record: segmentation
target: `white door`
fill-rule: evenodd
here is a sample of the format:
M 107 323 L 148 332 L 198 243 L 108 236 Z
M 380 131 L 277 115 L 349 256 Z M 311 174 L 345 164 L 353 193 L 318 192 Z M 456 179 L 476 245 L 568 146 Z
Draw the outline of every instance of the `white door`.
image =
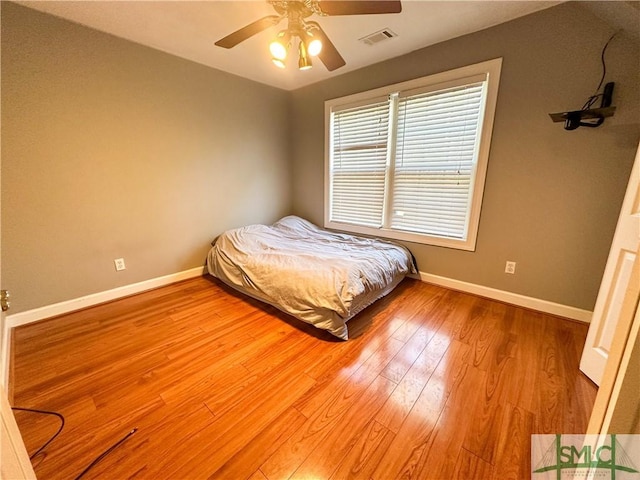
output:
M 622 308 L 624 298 L 632 278 L 633 267 L 640 243 L 640 146 L 639 146 L 624 200 L 595 306 L 592 320 L 587 337 L 580 364 L 580 368 L 591 380 L 600 385 Z

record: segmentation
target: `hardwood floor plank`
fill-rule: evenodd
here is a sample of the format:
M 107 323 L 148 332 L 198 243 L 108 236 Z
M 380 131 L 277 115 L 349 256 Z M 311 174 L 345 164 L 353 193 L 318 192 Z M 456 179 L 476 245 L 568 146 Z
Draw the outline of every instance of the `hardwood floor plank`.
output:
M 394 291 L 359 314 L 349 325 L 351 340 L 342 341 L 233 290 L 209 276 L 186 281 L 16 329 L 13 336 L 13 384 L 15 405 L 59 411 L 67 417 L 63 432 L 33 462 L 38 477 L 52 480 L 74 478 L 96 457 L 135 427 L 139 430 L 94 467 L 84 478 L 160 480 L 182 478 L 257 479 L 305 478 L 324 479 L 469 478 L 517 479 L 530 477 L 530 434 L 584 432 L 597 389 L 577 368 L 588 327 L 567 320 L 409 279 Z M 17 414 L 18 424 L 31 453 L 57 428 L 55 419 Z
M 597 389 L 590 379 L 581 373 L 576 371 L 575 377 L 570 378 L 564 397 L 564 408 L 565 414 L 562 419 L 562 432 L 567 433 L 583 433 L 587 431 L 592 407 L 594 403 L 597 393 Z
M 65 425 L 62 433 L 72 438 L 85 433 L 88 426 L 96 423 L 97 410 L 93 401 L 90 397 L 82 397 L 72 400 L 67 398 L 64 404 L 58 406 L 47 404 L 46 410 L 54 411 L 63 415 L 65 419 Z M 30 439 L 33 450 L 29 452 L 32 454 L 51 437 L 45 433 L 54 434 L 60 424 L 59 419 L 54 416 L 47 416 L 24 412 L 15 412 L 17 418 L 19 418 L 19 424 L 29 425 L 29 431 L 33 431 L 35 435 L 33 439 Z M 36 423 L 31 423 L 38 421 L 48 426 L 45 428 L 41 427 Z
M 243 414 L 245 408 L 251 408 L 251 403 L 255 398 L 259 398 L 266 393 L 270 393 L 267 388 L 270 383 L 281 376 L 292 375 L 301 376 L 306 382 L 310 377 L 302 371 L 320 359 L 313 351 L 319 346 L 316 344 L 306 349 L 307 355 L 298 357 L 295 362 L 282 362 L 259 373 L 248 372 L 244 377 L 231 378 L 203 393 L 201 398 L 216 417 L 233 415 L 234 410 L 239 415 Z M 301 397 L 315 386 L 315 378 L 308 388 L 301 392 Z M 300 398 L 296 397 L 296 401 Z
M 493 479 L 493 469 L 492 465 L 470 452 L 464 448 L 462 448 L 457 458 L 454 471 L 451 480 L 467 480 L 472 479 L 476 480 Z
M 179 403 L 185 396 L 190 397 L 199 393 L 205 396 L 210 394 L 212 386 L 223 385 L 233 385 L 237 379 L 243 379 L 250 376 L 250 372 L 242 363 L 245 358 L 257 350 L 277 344 L 282 337 L 278 332 L 264 336 L 257 340 L 247 335 L 236 337 L 232 335 L 229 342 L 225 342 L 222 348 L 209 350 L 205 352 L 200 351 L 200 355 L 192 358 L 185 356 L 178 360 L 169 363 L 167 367 L 148 373 L 154 378 L 155 389 L 167 403 Z M 183 365 L 182 369 L 174 368 L 178 365 Z
M 300 428 L 307 419 L 294 408 L 289 408 L 280 416 L 245 445 L 243 449 L 230 458 L 222 467 L 211 475 L 210 479 L 239 479 L 246 478 L 254 471 L 259 471 L 259 466 L 265 461 L 289 438 Z M 261 471 L 262 478 L 266 478 Z
M 445 296 L 447 291 L 441 288 L 430 285 L 421 297 L 411 302 L 403 303 L 401 307 L 395 314 L 398 318 L 405 318 L 408 320 L 393 332 L 393 337 L 404 342 L 408 342 L 421 325 L 423 320 L 428 317 L 430 313 L 434 311 Z
M 472 423 L 473 418 L 479 413 L 477 405 L 482 398 L 473 394 L 482 390 L 482 386 L 486 381 L 486 373 L 472 366 L 467 366 L 454 374 L 455 378 L 449 388 L 450 393 L 442 410 L 429 442 L 429 448 L 420 455 L 414 455 L 408 463 L 413 473 L 412 478 L 423 478 L 428 476 L 445 479 L 452 478 L 456 465 L 457 454 L 462 448 L 464 440 Z M 470 354 L 468 358 L 474 358 Z
M 540 351 L 545 341 L 544 332 L 545 327 L 544 316 L 540 313 L 514 307 L 507 310 L 512 313 L 509 333 L 515 336 L 516 343 L 514 352 L 515 358 L 515 367 L 518 374 L 511 378 L 505 400 L 525 410 L 534 411 L 533 406 L 538 394 L 536 382 L 536 376 L 541 364 Z
M 496 362 L 500 363 L 505 356 L 514 356 L 515 339 L 514 336 L 508 334 L 501 328 L 502 322 L 505 312 L 508 308 L 507 305 L 490 301 L 486 299 L 482 299 L 482 305 L 486 312 L 481 326 L 478 330 L 476 335 L 471 342 L 474 351 L 472 365 L 482 370 L 488 371 L 494 367 Z
M 573 353 L 578 350 L 571 322 L 559 324 L 558 333 L 554 338 L 560 355 L 560 360 L 563 366 L 562 389 L 563 414 L 560 420 L 560 431 L 564 433 L 580 433 L 586 431 L 590 417 L 587 405 L 593 405 L 596 392 L 591 381 L 579 371 L 579 357 Z M 556 324 L 556 320 L 550 317 L 549 324 Z
M 428 328 L 424 327 L 418 327 L 407 341 L 403 347 L 389 363 L 381 375 L 396 383 L 400 382 L 405 375 L 410 369 L 429 343 L 435 332 Z
M 263 374 L 283 363 L 294 361 L 305 354 L 309 347 L 307 338 L 304 333 L 297 331 L 292 331 L 289 335 L 284 335 L 273 345 L 269 344 L 248 355 L 241 363 L 250 373 Z
M 309 418 L 313 417 L 316 413 L 328 404 L 334 402 L 335 397 L 340 396 L 349 399 L 355 396 L 369 385 L 384 369 L 388 363 L 403 346 L 403 343 L 393 338 L 389 338 L 384 342 L 376 346 L 376 349 L 370 352 L 363 352 L 362 357 L 366 359 L 361 363 L 357 359 L 353 364 L 344 366 L 335 377 L 321 389 L 312 391 L 295 404 L 296 408 Z
M 109 421 L 104 421 L 99 417 L 95 418 L 89 424 L 63 430 L 58 438 L 47 447 L 47 455 L 43 462 L 38 464 L 36 473 L 39 478 L 74 478 L 96 458 L 130 431 L 137 426 L 145 425 L 144 420 L 149 417 L 154 417 L 154 413 L 161 409 L 164 405 L 157 399 L 154 403 L 148 402 L 141 405 L 131 405 L 127 414 L 121 417 L 107 417 Z M 130 451 L 142 437 L 137 435 L 128 443 L 125 448 L 101 462 L 96 470 L 97 473 L 102 469 L 110 469 L 117 465 L 122 456 L 127 455 Z M 209 413 L 203 410 L 204 417 L 197 424 L 213 419 Z M 132 464 L 127 464 L 130 469 Z
M 534 415 L 530 412 L 511 404 L 507 403 L 503 409 L 501 425 L 496 453 L 494 457 L 494 478 L 509 480 L 519 480 L 531 477 L 531 436 L 534 432 Z
M 46 385 L 42 385 L 35 389 L 29 389 L 24 392 L 26 398 L 31 398 L 35 403 L 46 409 L 57 409 L 69 402 L 73 402 L 76 398 L 91 397 L 97 409 L 97 402 L 94 396 L 107 391 L 117 385 L 121 387 L 119 392 L 131 392 L 131 387 L 138 384 L 130 379 L 144 375 L 145 372 L 166 360 L 162 353 L 138 358 L 136 362 L 115 362 L 107 368 L 100 368 L 96 370 L 87 369 L 86 374 L 76 373 L 72 378 L 64 373 L 60 375 L 59 383 L 49 380 Z M 121 397 L 116 395 L 116 402 L 120 401 Z M 41 396 L 46 396 L 46 400 L 41 400 Z M 122 367 L 129 364 L 129 368 Z
M 390 337 L 361 367 L 348 376 L 348 382 L 339 379 L 333 389 L 320 391 L 317 402 L 307 402 L 302 410 L 296 403 L 295 407 L 307 417 L 308 421 L 259 468 L 269 479 L 289 478 L 312 451 L 324 442 L 331 432 L 345 416 L 347 411 L 357 402 L 375 380 L 388 362 L 404 344 Z M 332 395 L 326 396 L 328 390 Z
M 448 336 L 436 333 L 418 358 L 404 377 L 376 416 L 376 420 L 396 434 L 410 412 L 435 369 L 449 347 L 451 341 Z
M 194 390 L 193 383 L 208 381 L 214 384 L 219 378 L 228 376 L 228 370 L 239 372 L 246 371 L 239 364 L 240 351 L 251 348 L 251 343 L 245 339 L 244 343 L 229 344 L 219 352 L 202 353 L 199 357 L 186 356 L 177 361 L 166 361 L 148 370 L 142 374 L 135 373 L 131 375 L 118 374 L 118 380 L 96 392 L 92 395 L 99 409 L 106 406 L 135 400 L 136 395 L 156 396 L 171 401 L 179 394 L 174 391 L 190 393 Z M 139 385 L 138 389 L 132 390 L 126 387 L 132 385 Z
M 206 477 L 219 469 L 281 414 L 288 410 L 295 399 L 312 385 L 314 380 L 304 374 L 292 376 L 289 368 L 264 381 L 264 389 L 257 395 L 244 399 L 223 415 L 215 417 L 214 422 L 201 431 L 196 437 L 190 438 L 180 444 L 150 471 L 154 478 L 183 478 Z
M 194 402 L 177 408 L 161 405 L 144 416 L 122 424 L 118 430 L 118 435 L 113 434 L 109 439 L 112 444 L 133 427 L 137 427 L 138 431 L 129 440 L 101 462 L 91 474 L 90 478 L 169 478 L 156 475 L 156 468 L 172 456 L 176 448 L 176 437 L 180 437 L 180 443 L 202 436 L 208 427 L 214 422 L 214 418 L 206 407 L 200 403 Z
M 260 470 L 257 470 L 254 474 L 247 478 L 249 479 L 246 480 L 268 480 Z
M 421 470 L 421 460 L 427 456 L 433 440 L 434 430 L 451 392 L 456 390 L 467 374 L 470 350 L 469 346 L 458 341 L 453 341 L 427 383 L 420 395 L 373 474 L 371 478 L 383 480 L 400 477 L 417 478 Z
M 395 383 L 379 375 L 362 394 L 354 404 L 346 410 L 340 422 L 336 424 L 296 470 L 290 479 L 322 478 L 329 478 L 347 453 L 357 441 L 357 436 L 373 418 L 379 409 L 396 387 Z
M 515 342 L 513 336 L 500 330 L 494 330 L 493 338 L 483 346 L 483 355 L 487 362 L 478 362 L 478 349 L 474 348 L 473 364 L 481 369 L 480 363 L 488 363 L 486 371 L 486 380 L 477 393 L 476 414 L 470 420 L 463 446 L 468 451 L 490 464 L 494 463 L 494 459 L 498 445 L 499 432 L 501 427 L 500 422 L 504 405 L 505 391 L 511 378 L 515 376 L 515 367 L 513 357 Z
M 564 346 L 555 341 L 556 330 L 545 317 L 545 330 L 543 334 L 543 341 L 538 354 L 539 367 L 536 372 L 535 387 L 536 391 L 535 402 L 535 411 L 540 412 L 536 417 L 536 433 L 553 433 L 562 432 L 562 418 L 564 411 L 565 368 L 562 351 Z
M 374 470 L 392 441 L 394 437 L 394 433 L 373 419 L 366 426 L 363 431 L 358 433 L 356 443 L 351 447 L 329 479 L 332 480 L 343 480 L 370 479 Z
M 373 344 L 364 343 L 356 340 L 348 347 L 344 347 L 346 344 L 339 344 L 326 355 L 326 349 L 322 349 L 322 359 L 317 365 L 322 369 L 314 369 L 312 377 L 317 379 L 316 385 L 297 401 L 295 406 L 301 411 L 307 409 L 311 412 L 332 395 L 332 390 L 347 382 L 350 374 L 358 370 L 369 358 L 375 354 L 376 349 L 372 345 L 378 346 L 386 341 L 378 338 Z M 311 405 L 306 407 L 307 403 Z M 308 368 L 305 373 L 309 372 Z M 387 335 L 387 339 L 391 336 Z

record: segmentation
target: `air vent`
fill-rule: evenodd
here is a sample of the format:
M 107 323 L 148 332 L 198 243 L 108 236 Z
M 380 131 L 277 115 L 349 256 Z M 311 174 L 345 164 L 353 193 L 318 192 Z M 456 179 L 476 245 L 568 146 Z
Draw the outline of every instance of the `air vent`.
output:
M 359 39 L 361 41 L 368 45 L 373 45 L 390 39 L 398 35 L 386 27 L 385 29 L 375 32 Z

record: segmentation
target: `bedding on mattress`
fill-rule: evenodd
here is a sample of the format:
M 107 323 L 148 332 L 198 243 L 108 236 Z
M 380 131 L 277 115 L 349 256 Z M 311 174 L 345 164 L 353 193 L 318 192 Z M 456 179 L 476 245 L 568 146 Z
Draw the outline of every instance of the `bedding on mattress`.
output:
M 411 252 L 399 245 L 381 240 L 325 231 L 298 216 L 287 216 L 272 225 L 252 225 L 227 231 L 215 240 L 207 258 L 207 266 L 209 273 L 236 289 L 343 339 L 348 339 L 347 321 L 363 309 L 392 290 L 410 272 L 415 272 Z

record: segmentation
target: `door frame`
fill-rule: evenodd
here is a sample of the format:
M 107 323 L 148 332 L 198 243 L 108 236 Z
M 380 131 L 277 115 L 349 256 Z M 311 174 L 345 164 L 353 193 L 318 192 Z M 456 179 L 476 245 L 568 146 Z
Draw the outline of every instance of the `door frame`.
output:
M 588 434 L 608 434 L 615 409 L 618 402 L 636 340 L 640 334 L 640 248 L 637 253 L 632 272 L 632 279 L 626 293 L 607 362 L 603 376 L 592 411 L 587 430 Z M 640 203 L 636 211 L 640 215 Z

